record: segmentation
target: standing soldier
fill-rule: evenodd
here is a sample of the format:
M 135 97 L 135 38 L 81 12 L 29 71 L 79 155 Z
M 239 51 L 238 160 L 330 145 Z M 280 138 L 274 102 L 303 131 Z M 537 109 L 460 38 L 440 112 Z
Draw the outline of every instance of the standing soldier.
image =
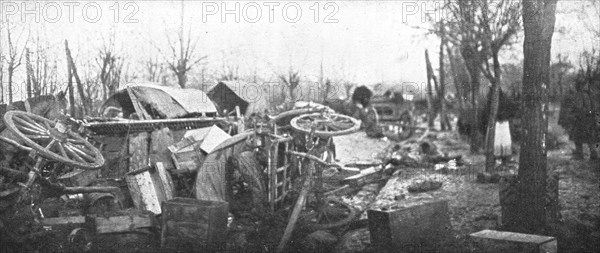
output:
M 587 144 L 590 150 L 590 160 L 598 160 L 598 154 L 595 145 L 598 140 L 597 126 L 595 120 L 595 114 L 597 110 L 595 104 L 598 102 L 592 97 L 591 84 L 589 84 L 582 78 L 578 78 L 575 83 L 576 92 L 575 94 L 574 107 L 572 111 L 573 115 L 573 120 L 570 129 L 571 129 L 570 138 L 575 142 L 575 148 L 574 157 L 577 159 L 583 159 L 583 144 Z
M 600 73 L 596 72 L 595 74 L 595 78 L 592 79 L 590 85 L 590 95 L 591 99 L 592 107 L 593 108 L 591 117 L 592 117 L 592 127 L 594 135 L 592 143 L 590 147 L 591 151 L 589 151 L 596 155 L 589 158 L 592 160 L 598 160 L 600 153 Z

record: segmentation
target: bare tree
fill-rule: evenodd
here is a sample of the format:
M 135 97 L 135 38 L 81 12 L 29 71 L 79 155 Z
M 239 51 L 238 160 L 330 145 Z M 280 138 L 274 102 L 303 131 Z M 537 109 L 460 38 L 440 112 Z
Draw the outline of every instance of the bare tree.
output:
M 447 0 L 444 6 L 448 13 L 446 22 L 436 22 L 434 26 L 445 26 L 445 28 L 434 28 L 433 30 L 438 36 L 446 38 L 449 42 L 459 47 L 470 77 L 471 105 L 473 109 L 470 113 L 478 114 L 477 97 L 479 90 L 481 73 L 485 76 L 492 85 L 491 90 L 492 105 L 490 111 L 486 139 L 486 169 L 493 165 L 494 160 L 493 153 L 493 144 L 496 116 L 498 105 L 498 97 L 501 78 L 501 66 L 499 60 L 499 52 L 503 47 L 514 43 L 513 39 L 521 27 L 520 18 L 521 6 L 509 0 L 492 1 L 488 0 L 478 1 L 474 0 L 456 1 Z M 472 131 L 472 150 L 477 150 L 478 131 Z M 474 125 L 478 125 L 478 118 L 476 114 Z
M 112 42 L 111 45 L 105 46 L 103 49 L 99 50 L 99 53 L 96 59 L 97 64 L 100 69 L 99 78 L 102 85 L 103 97 L 105 99 L 115 94 L 115 93 L 119 87 L 123 65 L 123 61 L 121 57 L 117 57 Z
M 85 94 L 85 90 L 82 82 L 78 73 L 77 68 L 71 54 L 71 52 L 68 46 L 68 42 L 69 41 L 65 40 L 65 49 L 67 58 L 68 68 L 70 72 L 69 75 L 69 80 L 68 80 L 71 85 L 72 81 L 71 77 L 74 77 L 77 85 L 77 88 L 82 105 L 81 107 L 83 115 L 88 115 L 89 110 L 91 109 L 91 100 Z M 74 106 L 74 100 L 71 105 Z
M 547 190 L 547 156 L 545 142 L 548 120 L 546 115 L 548 104 L 547 88 L 549 81 L 549 66 L 551 54 L 551 45 L 555 22 L 556 0 L 523 0 L 523 19 L 525 38 L 523 46 L 524 54 L 523 96 L 522 103 L 523 107 L 522 116 L 523 127 L 528 134 L 524 135 L 521 145 L 518 178 L 518 186 L 519 192 L 516 206 L 518 215 L 513 216 L 512 224 L 518 226 L 521 231 L 529 233 L 540 233 L 546 226 L 547 213 L 545 209 L 546 203 L 545 197 Z
M 163 64 L 159 62 L 158 58 L 154 57 L 149 57 L 145 62 L 145 67 L 147 74 L 147 79 L 152 82 L 160 82 L 165 69 Z
M 428 118 L 428 125 L 429 129 L 434 127 L 434 122 L 436 115 L 434 105 L 434 99 L 433 95 L 434 93 L 432 85 L 432 81 L 436 83 L 436 81 L 431 64 L 429 57 L 428 51 L 426 48 L 425 53 L 426 68 L 427 78 L 427 99 L 428 115 L 427 120 Z
M 324 85 L 324 89 L 321 101 L 322 103 L 326 103 L 329 98 L 329 93 L 331 93 L 333 86 L 332 88 L 332 83 L 330 79 L 328 77 L 325 81 Z
M 512 43 L 511 40 L 520 29 L 521 25 L 520 19 L 521 13 L 521 6 L 509 0 L 503 0 L 499 2 L 492 8 L 487 0 L 482 0 L 481 13 L 481 21 L 479 24 L 483 27 L 482 32 L 479 36 L 482 41 L 483 50 L 485 58 L 484 64 L 480 66 L 484 75 L 491 82 L 491 103 L 488 122 L 487 122 L 486 145 L 486 170 L 492 170 L 495 166 L 494 145 L 496 116 L 498 111 L 501 74 L 501 65 L 499 59 L 499 53 L 502 47 Z
M 293 106 L 293 105 L 296 101 L 296 92 L 295 92 L 298 87 L 300 83 L 300 76 L 299 71 L 295 71 L 290 68 L 287 75 L 283 74 L 278 76 L 280 77 L 279 78 L 284 84 L 287 88 L 288 94 L 286 97 L 287 104 Z
M 223 64 L 223 69 L 219 79 L 225 81 L 239 80 L 239 66 L 235 65 L 227 65 Z
M 22 64 L 22 58 L 25 53 L 24 52 L 27 46 L 29 39 L 29 31 L 23 27 L 16 39 L 14 39 L 11 30 L 17 26 L 11 28 L 9 21 L 7 19 L 7 24 L 6 28 L 8 47 L 7 69 L 8 79 L 7 85 L 8 91 L 8 102 L 11 103 L 13 102 L 13 87 L 12 83 L 15 70 Z M 21 38 L 26 32 L 27 34 L 25 40 L 21 48 L 19 50 L 19 44 L 21 44 Z
M 440 105 L 440 114 L 441 130 L 443 131 L 447 130 L 451 130 L 451 126 L 449 120 L 447 116 L 447 112 L 445 94 L 446 84 L 444 66 L 444 47 L 446 47 L 447 42 L 446 44 L 445 28 L 441 20 L 440 29 L 440 37 L 441 39 L 439 53 L 439 85 L 438 98 Z
M 344 82 L 344 84 L 345 94 L 346 98 L 350 98 L 352 96 L 351 92 L 355 85 L 356 84 L 354 84 L 350 82 Z
M 192 42 L 191 24 L 189 27 L 187 34 L 184 34 L 184 4 L 181 0 L 181 19 L 180 28 L 177 34 L 177 38 L 174 42 L 170 39 L 169 33 L 165 33 L 171 52 L 169 55 L 163 52 L 160 47 L 156 47 L 159 52 L 167 61 L 170 70 L 174 73 L 178 80 L 178 83 L 181 88 L 185 88 L 187 83 L 187 73 L 202 61 L 208 57 L 206 56 L 199 56 L 196 51 L 196 49 L 198 42 L 198 37 Z

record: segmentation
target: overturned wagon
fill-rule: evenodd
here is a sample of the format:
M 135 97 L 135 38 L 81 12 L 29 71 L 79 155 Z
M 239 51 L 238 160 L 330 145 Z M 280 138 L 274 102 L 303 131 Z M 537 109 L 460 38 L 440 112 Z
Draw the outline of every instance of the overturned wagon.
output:
M 238 133 L 244 127 L 234 117 L 220 117 L 215 106 L 205 93 L 196 89 L 182 89 L 148 84 L 129 86 L 116 93 L 103 104 L 99 111 L 102 117 L 89 119 L 85 126 L 91 138 L 98 145 L 107 162 L 101 171 L 102 178 L 126 178 L 135 208 L 160 213 L 160 203 L 175 196 L 177 191 L 191 191 L 191 183 L 182 175 L 182 188 L 177 189 L 173 183 L 168 171 L 174 171 L 187 176 L 202 164 L 202 156 L 212 150 L 202 150 L 198 147 L 179 154 L 168 148 L 183 140 L 191 140 L 195 136 L 186 136 L 187 132 L 202 129 L 203 136 L 195 138 L 213 137 L 218 130 L 221 139 Z M 184 164 L 191 161 L 195 164 Z
M 384 87 L 382 85 L 375 89 L 375 94 L 371 101 L 373 107 L 376 111 L 379 117 L 379 121 L 385 135 L 388 136 L 394 136 L 400 139 L 405 139 L 411 136 L 414 131 L 413 111 L 415 110 L 414 99 L 413 95 L 403 93 L 398 87 Z

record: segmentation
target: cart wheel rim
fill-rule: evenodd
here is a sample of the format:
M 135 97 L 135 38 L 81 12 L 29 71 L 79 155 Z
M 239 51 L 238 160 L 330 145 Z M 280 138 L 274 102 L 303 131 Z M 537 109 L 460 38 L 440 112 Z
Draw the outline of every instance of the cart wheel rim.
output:
M 64 125 L 55 122 L 37 115 L 20 111 L 10 111 L 5 114 L 4 119 L 7 128 L 11 130 L 25 145 L 33 149 L 43 157 L 50 160 L 85 169 L 96 169 L 100 167 L 104 164 L 104 159 L 100 151 L 78 134 L 68 129 L 64 129 Z
M 312 114 L 306 114 L 293 118 L 290 123 L 294 129 L 300 132 L 308 134 L 312 134 L 319 137 L 327 137 L 345 135 L 355 132 L 359 129 L 360 123 L 357 119 L 344 115 L 332 113 L 314 113 Z
M 321 205 L 316 207 L 310 212 L 303 215 L 300 219 L 304 227 L 310 230 L 319 230 L 336 228 L 347 225 L 355 219 L 357 215 L 356 209 L 340 200 L 328 198 Z

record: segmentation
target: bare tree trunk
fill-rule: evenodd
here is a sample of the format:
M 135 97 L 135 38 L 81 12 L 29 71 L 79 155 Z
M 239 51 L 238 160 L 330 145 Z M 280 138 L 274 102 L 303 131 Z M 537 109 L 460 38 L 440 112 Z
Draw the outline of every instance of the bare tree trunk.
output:
M 495 163 L 494 144 L 495 137 L 496 121 L 499 103 L 499 94 L 500 86 L 497 80 L 494 80 L 490 89 L 490 106 L 489 116 L 487 124 L 486 137 L 486 147 L 485 151 L 486 153 L 486 159 L 485 168 L 487 172 L 491 172 L 495 167 Z
M 471 108 L 466 112 L 473 114 L 472 121 L 473 129 L 478 129 L 479 123 L 479 114 L 477 97 L 478 97 L 480 82 L 481 71 L 478 64 L 474 59 L 466 57 L 464 53 L 462 53 L 465 64 L 469 73 L 469 83 L 470 97 L 471 103 L 470 101 Z M 471 132 L 470 140 L 471 138 L 471 152 L 475 153 L 478 152 L 481 146 L 481 135 L 479 131 L 475 130 Z
M 178 83 L 181 88 L 185 88 L 186 87 L 187 79 L 186 72 L 184 71 L 180 71 L 182 72 L 177 72 L 176 75 L 178 79 Z
M 426 69 L 427 73 L 427 95 L 428 117 L 428 125 L 429 129 L 434 127 L 435 111 L 434 106 L 433 93 L 431 81 L 433 77 L 432 76 L 433 72 L 431 68 L 431 64 L 429 59 L 428 50 L 425 50 Z
M 0 103 L 0 104 L 4 104 L 4 84 L 3 79 L 4 75 L 3 70 L 3 63 L 2 48 L 0 44 Z
M 548 214 L 545 208 L 546 203 L 545 199 L 547 184 L 547 170 L 546 135 L 548 121 L 546 114 L 548 103 L 549 68 L 552 38 L 555 22 L 555 13 L 557 0 L 523 0 L 523 14 L 525 38 L 523 46 L 524 52 L 523 95 L 522 103 L 523 107 L 522 123 L 526 133 L 523 137 L 520 152 L 518 179 L 519 191 L 517 205 L 520 209 L 520 215 L 516 216 L 519 231 L 531 233 L 541 233 L 546 227 L 546 219 Z
M 465 93 L 463 85 L 465 84 L 466 79 L 464 75 L 465 73 L 458 68 L 462 65 L 458 62 L 458 58 L 453 57 L 452 51 L 450 47 L 446 47 L 447 53 L 449 59 L 450 65 L 450 69 L 453 74 L 453 82 L 456 90 L 459 108 L 459 113 L 463 113 L 464 105 Z
M 67 77 L 68 85 L 68 89 L 70 105 L 70 112 L 71 116 L 75 116 L 76 112 L 75 103 L 74 90 L 73 83 L 72 78 L 73 80 L 72 62 L 68 60 L 67 60 L 68 72 L 68 79 Z M 70 53 L 68 49 L 68 43 L 65 39 L 65 47 L 67 58 L 68 59 L 70 54 Z
M 77 89 L 80 96 L 80 98 L 82 105 L 82 111 L 83 115 L 87 115 L 88 100 L 85 95 L 84 93 L 84 89 L 82 83 L 80 79 L 69 48 L 68 46 L 68 42 L 69 41 L 65 40 L 65 47 L 67 58 L 68 63 L 70 67 L 70 69 L 72 76 L 76 78 L 75 79 L 77 85 Z
M 451 126 L 448 119 L 446 110 L 447 110 L 446 106 L 445 95 L 445 83 L 444 60 L 444 47 L 446 43 L 445 36 L 445 31 L 443 21 L 440 26 L 441 39 L 439 57 L 439 94 L 438 98 L 440 102 L 440 115 L 441 129 L 442 131 L 451 130 Z
M 14 65 L 9 63 L 8 70 L 8 80 L 7 84 L 8 94 L 8 102 L 10 105 L 13 101 L 13 92 L 12 81 L 14 70 L 15 69 L 11 66 Z
M 26 61 L 26 84 L 27 98 L 31 98 L 33 93 L 32 90 L 32 84 L 31 80 L 33 72 L 32 74 L 31 70 L 32 71 L 30 64 L 30 52 L 28 48 L 27 48 L 25 52 L 26 52 L 26 57 L 25 55 Z
M 562 82 L 563 77 L 564 73 L 562 69 L 556 74 L 558 75 L 558 77 L 557 84 L 559 88 L 560 95 L 561 99 L 563 95 L 564 94 Z M 559 65 L 562 68 L 563 64 L 562 58 L 560 54 L 558 55 Z

